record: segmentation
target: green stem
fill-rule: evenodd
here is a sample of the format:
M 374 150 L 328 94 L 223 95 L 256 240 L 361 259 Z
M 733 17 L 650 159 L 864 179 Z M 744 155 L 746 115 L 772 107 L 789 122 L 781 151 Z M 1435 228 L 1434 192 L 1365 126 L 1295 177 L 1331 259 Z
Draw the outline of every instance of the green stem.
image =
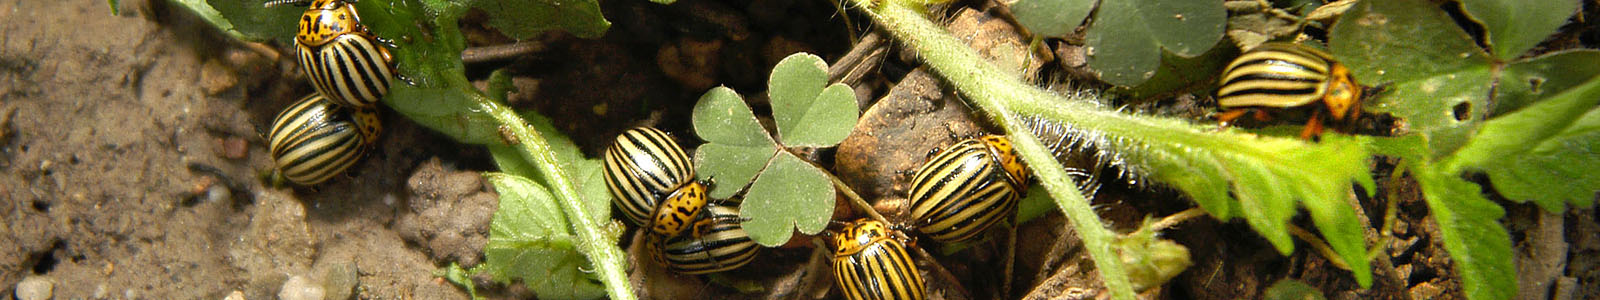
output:
M 602 224 L 596 224 L 583 207 L 580 197 L 566 171 L 560 168 L 555 156 L 544 138 L 511 109 L 486 97 L 474 90 L 467 89 L 462 92 L 478 100 L 488 115 L 506 128 L 520 143 L 512 145 L 524 159 L 532 164 L 548 181 L 555 197 L 572 227 L 578 238 L 577 248 L 596 268 L 600 279 L 607 288 L 610 299 L 636 299 L 627 280 L 622 250 L 611 241 L 601 232 Z M 456 86 L 471 86 L 469 83 Z
M 929 20 L 924 16 L 922 7 L 896 0 L 884 0 L 875 8 L 863 9 L 876 21 L 919 53 L 925 62 L 959 90 L 974 104 L 1003 126 L 1016 144 L 1024 160 L 1034 167 L 1036 176 L 1076 228 L 1114 299 L 1133 299 L 1134 293 L 1121 262 L 1112 246 L 1115 234 L 1104 226 L 1064 169 L 1026 126 L 1016 121 L 1017 116 L 1006 103 L 1010 102 L 1009 97 L 1038 94 L 1016 78 L 1001 71 L 978 56 L 975 51 Z M 863 7 L 871 7 L 872 3 L 857 3 Z

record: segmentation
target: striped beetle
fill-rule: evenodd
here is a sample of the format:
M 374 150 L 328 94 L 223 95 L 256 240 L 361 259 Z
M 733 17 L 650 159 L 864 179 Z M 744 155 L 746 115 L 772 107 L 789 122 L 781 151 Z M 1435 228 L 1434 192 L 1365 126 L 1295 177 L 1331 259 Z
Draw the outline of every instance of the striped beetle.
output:
M 738 208 L 730 206 L 709 206 L 704 215 L 693 227 L 692 234 L 669 238 L 659 245 L 658 261 L 673 271 L 684 274 L 702 274 L 718 272 L 734 269 L 753 261 L 758 249 L 755 243 L 742 228 L 740 224 L 744 219 L 740 218 Z
M 309 0 L 309 7 L 301 17 L 295 40 L 297 58 L 316 90 L 339 103 L 356 108 L 369 108 L 386 95 L 396 75 L 392 57 L 387 48 L 380 46 L 377 39 L 361 22 L 352 0 Z M 291 3 L 306 4 L 308 0 L 277 0 L 267 3 L 268 6 Z
M 338 105 L 320 94 L 312 94 L 293 104 L 276 116 L 268 134 L 269 150 L 275 162 L 274 177 L 288 180 L 303 185 L 313 185 L 324 181 L 355 164 L 362 154 L 371 148 L 381 130 L 381 125 L 376 113 L 369 109 L 354 109 Z
M 836 248 L 834 255 L 833 266 L 836 283 L 846 297 L 853 300 L 874 299 L 890 299 L 919 300 L 925 298 L 925 284 L 918 269 L 902 242 L 891 236 L 891 230 L 886 224 L 870 219 L 864 218 L 847 225 L 845 229 L 834 237 L 833 243 Z
M 1248 112 L 1256 111 L 1255 118 L 1261 120 L 1270 118 L 1260 109 L 1282 109 L 1312 105 L 1319 101 L 1324 105 L 1314 107 L 1311 117 L 1301 134 L 1301 138 L 1308 139 L 1321 134 L 1323 127 L 1321 119 L 1325 112 L 1334 122 L 1343 122 L 1346 127 L 1360 114 L 1360 102 L 1365 89 L 1355 81 L 1349 69 L 1335 60 L 1327 53 L 1311 47 L 1292 43 L 1274 42 L 1264 44 L 1244 53 L 1229 64 L 1222 74 L 1221 85 L 1216 96 L 1219 107 L 1227 111 L 1214 116 L 1225 126 Z
M 613 204 L 621 210 L 626 217 L 636 225 L 651 228 L 652 232 L 668 237 L 674 236 L 690 226 L 707 204 L 709 184 L 695 181 L 693 165 L 681 147 L 665 132 L 650 127 L 637 127 L 620 134 L 604 154 L 604 179 L 613 199 Z
M 919 231 L 940 242 L 949 243 L 969 240 L 1014 212 L 1022 194 L 1026 192 L 1029 171 L 1019 158 L 1008 138 L 997 135 L 988 135 L 974 139 L 967 139 L 937 154 L 916 171 L 910 188 L 911 214 Z

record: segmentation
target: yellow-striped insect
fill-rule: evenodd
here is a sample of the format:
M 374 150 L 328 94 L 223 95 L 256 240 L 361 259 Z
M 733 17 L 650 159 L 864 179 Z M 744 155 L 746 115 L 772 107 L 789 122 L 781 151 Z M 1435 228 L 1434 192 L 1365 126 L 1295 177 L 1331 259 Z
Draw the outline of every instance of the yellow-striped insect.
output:
M 634 224 L 666 237 L 675 236 L 691 224 L 707 204 L 707 184 L 695 181 L 693 165 L 681 147 L 666 133 L 650 127 L 637 127 L 620 134 L 606 151 L 604 159 L 604 179 L 613 198 L 613 204 Z
M 911 257 L 902 242 L 893 237 L 889 228 L 886 224 L 869 219 L 860 219 L 850 224 L 841 232 L 834 236 L 835 253 L 833 263 L 834 273 L 837 285 L 846 297 L 853 300 L 880 299 L 920 300 L 925 298 L 925 284 Z
M 742 228 L 738 209 L 730 206 L 710 206 L 702 219 L 697 222 L 691 234 L 683 235 L 667 239 L 660 247 L 659 260 L 671 270 L 684 274 L 700 274 L 720 272 L 737 268 L 753 261 L 759 248 Z
M 354 109 L 338 105 L 320 94 L 312 94 L 289 106 L 275 118 L 268 135 L 269 150 L 275 162 L 274 173 L 283 178 L 302 185 L 311 185 L 323 182 L 353 165 L 374 143 L 381 129 L 376 113 L 371 110 Z
M 665 237 L 676 236 L 688 228 L 708 205 L 709 198 L 708 193 L 709 185 L 702 182 L 692 181 L 676 189 L 663 200 L 658 203 L 652 214 L 652 221 L 650 225 L 651 232 Z
M 310 0 L 308 9 L 301 16 L 295 41 L 297 58 L 316 90 L 339 103 L 356 108 L 371 107 L 387 94 L 396 72 L 392 64 L 393 60 L 387 48 L 380 46 L 377 39 L 361 22 L 352 0 Z M 269 6 L 286 3 L 306 3 L 306 0 L 281 0 L 268 3 Z
M 1218 106 L 1226 111 L 1216 115 L 1217 119 L 1225 125 L 1251 111 L 1256 111 L 1256 119 L 1265 120 L 1269 118 L 1261 109 L 1280 109 L 1309 106 L 1313 109 L 1311 117 L 1300 137 L 1307 139 L 1320 134 L 1323 128 L 1321 120 L 1324 113 L 1335 122 L 1343 122 L 1346 127 L 1359 115 L 1364 88 L 1355 81 L 1349 69 L 1333 59 L 1328 53 L 1307 46 L 1290 43 L 1275 42 L 1264 44 L 1246 52 L 1229 64 L 1223 73 L 1217 96 Z
M 940 152 L 917 170 L 910 187 L 911 215 L 918 231 L 937 241 L 948 243 L 970 240 L 1013 213 L 1022 194 L 1026 192 L 1029 171 L 1019 158 L 1009 139 L 995 134 L 966 140 Z

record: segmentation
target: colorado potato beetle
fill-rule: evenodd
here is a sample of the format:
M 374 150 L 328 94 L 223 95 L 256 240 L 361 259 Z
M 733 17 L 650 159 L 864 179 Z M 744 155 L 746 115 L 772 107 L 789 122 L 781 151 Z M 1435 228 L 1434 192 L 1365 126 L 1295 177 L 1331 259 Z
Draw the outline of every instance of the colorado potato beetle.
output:
M 676 236 L 691 225 L 695 220 L 708 205 L 708 193 L 709 185 L 703 182 L 691 181 L 674 191 L 658 203 L 652 214 L 652 221 L 649 226 L 652 233 L 667 237 Z
M 386 95 L 395 76 L 392 57 L 387 48 L 380 46 L 375 37 L 361 24 L 353 2 L 345 0 L 312 0 L 309 7 L 299 21 L 299 29 L 295 38 L 296 54 L 302 66 L 316 90 L 339 103 L 358 108 L 370 107 Z
M 660 247 L 661 262 L 673 271 L 685 274 L 701 274 L 719 272 L 738 268 L 753 261 L 759 248 L 742 228 L 738 209 L 731 206 L 711 206 L 705 212 L 706 216 L 695 223 L 692 233 L 667 239 Z
M 604 159 L 604 178 L 614 205 L 636 226 L 655 228 L 658 220 L 666 221 L 660 231 L 669 233 L 680 231 L 695 219 L 706 203 L 706 185 L 694 180 L 693 165 L 681 147 L 665 132 L 650 127 L 637 127 L 620 134 L 606 151 Z
M 344 107 L 336 104 L 320 94 L 312 94 L 293 104 L 276 116 L 268 134 L 269 150 L 275 162 L 274 173 L 283 178 L 302 185 L 312 185 L 323 182 L 353 165 L 372 145 L 382 128 L 374 111 Z
M 1009 139 L 998 135 L 988 135 L 974 139 L 967 139 L 937 154 L 916 171 L 910 189 L 911 213 L 918 231 L 937 241 L 948 243 L 969 240 L 1013 213 L 1021 196 L 1026 190 L 1029 171 L 1019 158 Z
M 919 300 L 925 298 L 925 284 L 918 269 L 902 242 L 891 236 L 890 228 L 884 223 L 864 218 L 851 223 L 841 232 L 833 237 L 836 248 L 833 261 L 833 267 L 837 285 L 848 299 L 856 300 L 873 299 L 896 299 Z
M 1227 111 L 1215 115 L 1224 126 L 1248 112 L 1255 111 L 1257 119 L 1265 120 L 1269 118 L 1261 109 L 1281 109 L 1315 105 L 1319 100 L 1322 105 L 1312 107 L 1312 115 L 1301 135 L 1304 140 L 1320 134 L 1323 128 L 1321 120 L 1325 112 L 1334 122 L 1344 122 L 1347 127 L 1360 113 L 1360 102 L 1365 89 L 1355 81 L 1349 69 L 1335 60 L 1327 53 L 1311 47 L 1292 43 L 1275 42 L 1263 44 L 1244 53 L 1233 61 L 1225 68 L 1216 97 L 1219 107 Z

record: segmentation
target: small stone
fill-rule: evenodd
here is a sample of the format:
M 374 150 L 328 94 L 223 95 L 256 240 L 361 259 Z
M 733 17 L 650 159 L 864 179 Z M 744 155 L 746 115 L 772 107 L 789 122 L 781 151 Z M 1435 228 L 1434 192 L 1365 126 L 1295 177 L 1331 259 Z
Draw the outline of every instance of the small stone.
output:
M 220 139 L 219 142 L 219 155 L 225 158 L 232 159 L 243 159 L 248 153 L 248 143 L 242 138 L 234 136 Z
M 45 300 L 52 298 L 53 287 L 53 283 L 48 279 L 36 276 L 29 276 L 17 284 L 15 293 L 16 299 L 23 300 Z
M 323 299 L 330 300 L 344 300 L 352 298 L 359 279 L 356 266 L 349 263 L 338 263 L 323 269 L 321 273 L 322 281 L 322 286 L 326 293 Z
M 241 291 L 237 290 L 233 291 L 224 298 L 224 300 L 244 300 L 246 299 L 243 292 Z
M 219 60 L 212 59 L 204 63 L 201 70 L 200 82 L 203 89 L 207 95 L 214 95 L 231 88 L 237 85 L 238 80 L 233 71 L 225 65 Z
M 232 191 L 227 186 L 218 184 L 207 187 L 204 201 L 208 203 L 215 203 L 232 201 L 231 200 Z
M 322 300 L 324 295 L 324 290 L 319 285 L 304 277 L 296 275 L 290 278 L 284 283 L 278 294 L 278 298 L 284 300 Z

